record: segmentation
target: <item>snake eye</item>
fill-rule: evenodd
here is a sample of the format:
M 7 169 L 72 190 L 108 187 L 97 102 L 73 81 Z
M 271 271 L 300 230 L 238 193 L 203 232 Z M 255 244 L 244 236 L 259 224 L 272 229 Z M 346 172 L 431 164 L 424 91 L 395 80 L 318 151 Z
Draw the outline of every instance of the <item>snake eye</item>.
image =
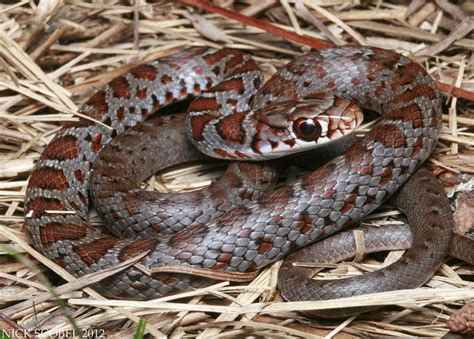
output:
M 297 137 L 305 141 L 313 141 L 317 140 L 320 136 L 322 131 L 320 124 L 316 121 L 312 119 L 300 118 L 293 122 L 293 130 Z

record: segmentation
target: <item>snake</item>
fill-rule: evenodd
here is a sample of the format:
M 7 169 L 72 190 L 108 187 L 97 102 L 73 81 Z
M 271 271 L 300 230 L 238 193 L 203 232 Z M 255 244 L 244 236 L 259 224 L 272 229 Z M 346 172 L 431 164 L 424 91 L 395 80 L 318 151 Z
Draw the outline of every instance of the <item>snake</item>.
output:
M 416 287 L 426 281 L 440 265 L 450 246 L 452 222 L 447 200 L 438 184 L 419 168 L 435 148 L 440 129 L 442 113 L 440 96 L 431 77 L 421 65 L 393 51 L 369 47 L 341 47 L 313 51 L 296 58 L 280 69 L 265 84 L 261 70 L 249 55 L 237 50 L 193 47 L 138 67 L 116 78 L 94 94 L 79 111 L 90 118 L 65 123 L 42 153 L 30 177 L 25 197 L 25 223 L 37 250 L 77 277 L 96 272 L 143 254 L 139 262 L 92 286 L 106 296 L 142 300 L 152 299 L 213 284 L 219 272 L 237 276 L 253 272 L 309 245 L 328 237 L 357 222 L 391 197 L 409 180 L 414 182 L 397 202 L 407 216 L 414 232 L 412 246 L 398 262 L 384 269 L 366 275 L 365 280 L 348 279 L 342 284 L 327 281 L 316 288 L 291 263 L 300 259 L 291 257 L 280 273 L 279 286 L 287 300 L 325 299 L 384 290 Z M 379 112 L 381 118 L 364 137 L 340 155 L 306 175 L 289 183 L 275 186 L 279 166 L 276 158 L 342 140 L 361 123 L 360 107 Z M 190 161 L 206 160 L 210 157 L 233 160 L 223 176 L 206 189 L 187 193 L 161 193 L 141 188 L 141 182 L 159 169 Z M 89 220 L 90 200 L 108 225 L 107 230 Z M 194 96 L 185 114 L 173 112 L 174 103 Z M 198 276 L 185 272 L 187 267 L 193 272 L 206 272 Z

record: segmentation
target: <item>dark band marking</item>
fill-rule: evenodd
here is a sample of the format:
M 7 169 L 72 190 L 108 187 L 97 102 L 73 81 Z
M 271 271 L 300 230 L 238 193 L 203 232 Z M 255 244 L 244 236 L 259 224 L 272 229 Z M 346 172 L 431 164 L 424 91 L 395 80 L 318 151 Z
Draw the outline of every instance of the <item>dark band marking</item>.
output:
M 69 184 L 67 178 L 62 170 L 46 166 L 41 168 L 37 168 L 31 175 L 29 181 L 29 185 L 36 188 L 47 190 L 58 190 L 62 192 L 69 188 Z
M 129 99 L 131 95 L 130 89 L 130 85 L 127 80 L 124 76 L 122 76 L 114 79 L 109 83 L 109 87 L 110 87 L 114 96 L 118 98 L 125 99 Z
M 102 90 L 97 92 L 91 97 L 89 99 L 84 106 L 86 106 L 93 107 L 93 111 L 92 114 L 88 112 L 87 111 L 87 115 L 95 118 L 103 115 L 107 113 L 108 111 L 108 105 L 105 92 Z
M 238 65 L 242 63 L 243 59 L 243 53 L 233 53 L 231 59 L 225 63 L 224 69 L 230 70 Z
M 259 70 L 259 69 L 256 63 L 251 60 L 247 60 L 247 61 L 238 67 L 233 70 L 230 73 L 227 77 L 231 77 L 235 75 L 250 72 L 254 72 Z
M 73 247 L 73 251 L 80 257 L 83 262 L 89 266 L 103 258 L 109 249 L 111 249 L 114 247 L 118 240 L 111 237 L 106 237 L 108 238 L 98 239 L 91 242 L 74 246 Z
M 76 170 L 74 171 L 74 175 L 76 179 L 76 181 L 77 179 L 79 183 L 83 184 L 84 182 L 84 175 L 82 171 L 80 170 Z
M 213 151 L 216 155 L 217 154 L 223 158 L 228 159 L 236 159 L 237 157 L 233 155 L 222 149 L 216 148 L 214 148 Z
M 163 85 L 167 85 L 171 83 L 172 81 L 172 77 L 169 77 L 171 76 L 165 74 L 165 75 L 162 76 L 160 80 Z
M 417 98 L 421 96 L 425 96 L 432 100 L 436 99 L 436 94 L 433 89 L 429 85 L 425 84 L 420 84 L 416 86 L 415 86 L 411 89 L 404 92 L 398 95 L 393 98 L 393 103 L 396 104 L 409 102 L 412 100 Z
M 219 109 L 219 105 L 217 102 L 215 98 L 198 98 L 198 99 L 193 100 L 188 109 L 188 112 L 193 112 L 212 111 L 216 111 Z
M 216 118 L 214 115 L 208 114 L 203 114 L 205 115 L 193 116 L 190 117 L 191 131 L 192 138 L 197 141 L 201 141 L 205 139 L 204 138 L 203 134 L 205 127 L 209 122 L 210 121 Z
M 144 239 L 135 241 L 121 250 L 118 256 L 119 260 L 124 261 L 134 257 L 142 253 L 146 252 L 150 250 L 155 246 L 158 241 L 157 239 L 150 238 L 148 239 Z
M 148 80 L 153 81 L 156 79 L 157 73 L 157 69 L 154 67 L 148 64 L 144 64 L 139 66 L 138 66 L 130 71 L 131 74 L 140 79 L 144 79 Z
M 60 161 L 77 158 L 78 154 L 77 143 L 77 138 L 72 135 L 66 135 L 55 138 L 50 142 L 48 146 L 41 155 L 40 159 L 58 160 Z
M 244 93 L 245 91 L 245 86 L 243 81 L 240 77 L 236 79 L 230 79 L 219 83 L 211 88 L 212 91 L 221 92 L 228 92 L 235 91 L 240 95 Z
M 79 226 L 74 224 L 62 223 L 51 223 L 39 228 L 39 233 L 42 243 L 45 248 L 48 248 L 53 245 L 56 241 L 61 240 L 79 240 L 86 236 L 86 229 L 83 225 Z
M 95 151 L 93 152 L 98 152 L 102 149 L 103 145 L 101 143 L 102 138 L 102 134 L 97 134 L 91 138 L 91 150 Z
M 286 139 L 282 140 L 282 142 L 291 147 L 294 147 L 296 145 L 296 141 L 293 139 Z
M 137 97 L 141 100 L 146 100 L 148 97 L 147 92 L 148 94 L 148 92 L 147 88 L 140 88 L 142 89 L 137 89 L 136 94 Z
M 40 197 L 36 197 L 28 201 L 27 205 L 27 209 L 34 212 L 31 216 L 36 218 L 41 216 L 45 214 L 45 211 L 49 211 L 53 210 L 58 211 L 65 211 L 67 210 L 63 205 L 59 199 L 55 198 Z
M 243 122 L 247 115 L 247 112 L 238 112 L 231 115 L 221 118 L 215 125 L 216 130 L 219 135 L 223 140 L 243 144 L 245 141 L 246 134 L 245 130 L 243 126 Z
M 226 49 L 221 49 L 209 55 L 208 55 L 203 58 L 208 65 L 212 65 L 216 64 L 222 59 L 230 55 L 231 54 L 234 58 L 236 54 L 240 54 L 240 58 L 242 58 L 243 53 L 237 51 L 233 51 Z

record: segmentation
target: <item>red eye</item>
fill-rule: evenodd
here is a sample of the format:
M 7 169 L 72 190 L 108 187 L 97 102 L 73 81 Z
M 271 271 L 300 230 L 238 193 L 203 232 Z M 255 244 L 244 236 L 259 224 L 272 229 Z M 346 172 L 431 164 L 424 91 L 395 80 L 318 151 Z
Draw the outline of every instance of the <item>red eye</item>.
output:
M 293 122 L 293 130 L 297 137 L 305 141 L 313 141 L 317 140 L 320 136 L 322 131 L 320 124 L 312 119 L 300 118 Z

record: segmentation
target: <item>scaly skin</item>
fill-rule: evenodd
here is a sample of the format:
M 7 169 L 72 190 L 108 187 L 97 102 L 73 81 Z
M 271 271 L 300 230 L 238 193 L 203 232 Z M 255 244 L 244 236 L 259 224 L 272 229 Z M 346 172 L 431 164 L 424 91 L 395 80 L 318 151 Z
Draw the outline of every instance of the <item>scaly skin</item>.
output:
M 427 169 L 420 169 L 410 178 L 408 183 L 403 186 L 394 199 L 395 203 L 407 216 L 413 235 L 412 243 L 409 250 L 395 263 L 385 268 L 357 277 L 339 280 L 311 280 L 311 270 L 303 267 L 295 267 L 292 263 L 304 260 L 312 261 L 316 252 L 310 246 L 289 256 L 279 272 L 279 287 L 284 298 L 291 301 L 314 300 L 323 300 L 377 292 L 411 288 L 420 286 L 432 276 L 440 265 L 448 250 L 454 224 L 448 199 L 445 194 L 442 186 L 432 174 Z M 379 241 L 382 237 L 373 229 L 368 235 L 368 246 L 376 251 L 378 247 L 386 246 L 399 238 L 394 231 L 390 236 L 383 237 L 384 241 Z M 313 315 L 324 317 L 341 317 L 358 313 L 368 308 L 348 308 L 341 309 L 307 312 Z M 379 245 L 370 244 L 378 241 Z
M 219 136 L 239 145 L 248 142 L 253 154 L 261 154 L 270 148 L 287 149 L 297 144 L 290 132 L 280 133 L 282 115 L 275 106 L 316 97 L 336 108 L 353 101 L 381 113 L 383 118 L 365 137 L 346 152 L 305 178 L 266 194 L 259 200 L 243 205 L 236 204 L 210 221 L 197 222 L 190 227 L 158 238 L 128 239 L 137 236 L 119 229 L 114 232 L 127 238 L 121 239 L 104 233 L 87 222 L 89 185 L 95 191 L 97 182 L 116 175 L 103 166 L 94 167 L 94 176 L 97 180 L 90 183 L 91 169 L 100 150 L 112 140 L 112 132 L 101 126 L 85 120 L 65 125 L 43 153 L 30 179 L 25 202 L 26 223 L 37 249 L 75 275 L 80 276 L 109 267 L 144 251 L 150 251 L 140 264 L 153 269 L 165 265 L 180 265 L 219 270 L 232 273 L 254 271 L 298 249 L 336 232 L 349 223 L 356 222 L 373 210 L 405 183 L 432 151 L 436 143 L 441 122 L 441 110 L 439 96 L 432 80 L 421 66 L 393 52 L 374 48 L 338 48 L 313 52 L 297 59 L 283 68 L 259 91 L 261 79 L 255 65 L 240 52 L 227 50 L 213 51 L 190 49 L 148 65 L 144 65 L 114 80 L 85 104 L 81 111 L 113 127 L 116 134 L 121 134 L 141 122 L 152 112 L 191 93 L 198 94 L 206 88 L 212 91 L 191 104 L 190 110 L 196 113 L 188 120 L 191 127 L 190 136 L 194 145 L 208 138 L 212 112 L 223 110 L 238 112 L 220 119 Z M 181 274 L 156 274 L 149 276 L 132 267 L 94 286 L 108 296 L 142 299 L 154 298 L 210 284 L 213 280 Z M 110 220 L 121 219 L 134 226 L 155 217 L 143 215 L 138 208 L 118 200 L 102 210 L 102 214 L 110 213 Z M 213 146 L 213 151 L 220 157 L 241 157 L 239 147 L 228 150 Z M 245 122 L 250 101 L 259 123 Z M 442 247 L 435 250 L 446 253 L 450 237 L 443 237 Z M 98 200 L 107 198 L 111 193 L 97 189 Z M 159 220 L 154 225 L 144 225 L 144 229 L 157 229 L 162 224 Z M 225 74 L 239 74 L 238 79 L 224 78 Z M 417 267 L 413 270 L 433 270 L 433 267 Z M 279 133 L 285 138 L 278 140 L 271 139 Z M 273 115 L 266 112 L 278 112 L 276 122 Z M 65 215 L 59 211 L 75 211 Z

